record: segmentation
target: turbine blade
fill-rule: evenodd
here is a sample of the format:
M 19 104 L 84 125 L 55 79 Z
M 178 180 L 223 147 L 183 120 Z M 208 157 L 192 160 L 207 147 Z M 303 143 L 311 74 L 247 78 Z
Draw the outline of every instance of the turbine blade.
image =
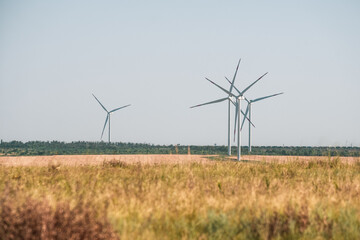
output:
M 241 57 L 238 62 L 234 76 L 232 81 L 231 86 L 229 91 L 232 92 L 232 88 L 233 88 L 236 77 L 238 71 L 239 65 L 241 61 Z
M 241 94 L 241 93 L 235 86 L 234 84 L 233 88 L 237 91 L 240 96 Z M 225 76 L 226 80 L 231 84 L 232 84 L 230 80 Z
M 244 116 L 250 123 L 254 128 L 255 126 L 250 120 L 246 115 L 245 117 L 245 114 L 243 112 L 242 110 L 241 112 Z M 241 127 L 241 129 L 242 129 L 242 128 Z
M 227 83 L 232 84 L 230 80 L 225 76 L 225 79 L 229 82 Z
M 247 116 L 249 109 L 249 105 L 248 103 L 244 116 L 246 117 L 244 117 L 241 125 L 241 129 L 242 129 L 245 122 L 245 120 Z
M 106 119 L 102 132 L 101 136 L 101 140 L 102 139 L 105 128 L 108 121 L 109 115 L 108 113 Z
M 251 84 L 246 88 L 243 90 L 242 94 L 243 94 L 249 89 L 257 82 L 261 79 L 266 75 L 269 73 L 267 72 L 264 74 Z
M 205 79 L 209 81 L 210 81 L 210 82 L 222 90 L 230 96 L 234 96 L 232 93 L 225 89 L 220 86 L 211 80 L 207 78 Z
M 102 107 L 107 113 L 108 111 L 96 97 L 94 94 L 92 94 L 97 101 Z
M 251 101 L 251 102 L 255 102 L 266 99 L 267 98 L 273 97 L 279 95 L 283 94 L 284 93 L 283 92 L 279 93 L 267 96 L 259 98 L 252 100 Z
M 195 105 L 196 106 L 192 106 L 189 108 L 193 108 L 205 105 L 216 103 L 224 101 L 230 98 L 227 97 L 225 98 L 223 98 L 209 102 L 201 104 Z
M 130 104 L 123 106 L 112 110 L 108 113 L 111 113 L 124 108 L 129 106 L 132 104 Z

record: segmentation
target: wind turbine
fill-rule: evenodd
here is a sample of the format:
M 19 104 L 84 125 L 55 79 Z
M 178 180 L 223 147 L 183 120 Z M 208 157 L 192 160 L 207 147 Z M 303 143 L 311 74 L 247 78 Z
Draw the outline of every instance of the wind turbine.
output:
M 231 129 L 231 121 L 230 110 L 231 104 L 235 104 L 233 99 L 235 96 L 236 95 L 232 94 L 232 90 L 234 86 L 234 84 L 241 60 L 242 59 L 239 59 L 232 82 L 229 81 L 231 85 L 229 91 L 228 91 L 221 87 L 220 86 L 209 79 L 208 78 L 204 78 L 228 94 L 228 96 L 224 98 L 218 99 L 213 101 L 200 104 L 190 107 L 191 108 L 199 107 L 202 106 L 210 104 L 222 102 L 226 100 L 228 100 L 228 154 L 230 157 L 231 153 L 231 133 L 230 135 Z M 245 118 L 249 120 L 246 116 L 245 116 L 243 111 L 241 111 Z
M 249 114 L 249 118 L 251 122 L 251 108 L 253 103 L 269 98 L 277 96 L 283 94 L 283 92 L 280 93 L 274 94 L 263 97 L 258 98 L 251 100 L 246 100 L 248 103 L 245 113 L 245 115 Z M 249 123 L 249 140 L 248 145 L 249 143 L 249 152 L 251 152 L 251 126 Z M 241 126 L 241 130 L 242 129 L 245 122 L 245 118 L 242 122 Z
M 246 99 L 244 95 L 251 87 L 266 75 L 269 73 L 267 72 L 261 76 L 251 84 L 242 91 L 239 91 L 234 85 L 234 89 L 238 92 L 238 95 L 233 97 L 237 98 L 236 99 L 235 105 L 236 107 L 235 118 L 234 137 L 236 133 L 236 125 L 240 126 L 241 118 L 240 112 L 245 116 L 252 125 L 253 125 L 250 120 L 242 111 L 241 108 L 241 100 L 242 100 Z M 237 147 L 238 149 L 237 154 L 237 160 L 240 161 L 241 159 L 241 128 L 238 128 L 237 137 Z M 227 78 L 226 79 L 229 81 Z
M 108 137 L 108 141 L 110 144 L 110 117 L 112 113 L 116 111 L 124 108 L 130 106 L 130 104 L 117 108 L 114 109 L 110 111 L 107 110 L 103 105 L 96 97 L 94 94 L 92 94 L 97 101 L 101 106 L 107 113 L 107 115 L 104 126 L 102 131 L 101 138 L 102 140 L 103 135 L 107 122 L 109 122 Z
M 189 108 L 193 108 L 205 105 L 216 103 L 224 101 L 228 99 L 230 99 L 232 103 L 236 106 L 239 106 L 234 102 L 233 98 L 237 98 L 238 97 L 229 91 L 223 88 L 214 82 L 207 78 L 205 79 L 207 80 L 219 88 L 223 91 L 228 94 L 228 97 L 223 98 L 219 99 L 209 102 L 197 105 L 191 107 Z M 239 114 L 239 119 L 240 119 L 240 113 L 248 120 L 249 120 L 245 115 L 243 111 L 239 108 L 238 110 L 237 108 L 236 114 Z M 238 160 L 240 160 L 240 158 L 239 151 L 240 153 L 239 146 L 239 142 L 238 144 Z M 239 120 L 239 124 L 240 124 L 240 120 Z
M 228 100 L 228 154 L 230 157 L 231 153 L 231 115 L 230 110 L 232 101 L 231 97 L 233 96 L 232 93 L 231 94 L 233 88 L 236 77 L 241 60 L 240 58 L 239 60 L 235 71 L 232 82 L 229 83 L 231 84 L 228 95 L 226 98 L 224 98 L 213 101 L 197 105 L 196 105 L 189 108 L 193 108 L 205 105 L 210 104 L 221 102 L 227 100 Z M 208 81 L 212 82 L 212 81 L 206 78 Z

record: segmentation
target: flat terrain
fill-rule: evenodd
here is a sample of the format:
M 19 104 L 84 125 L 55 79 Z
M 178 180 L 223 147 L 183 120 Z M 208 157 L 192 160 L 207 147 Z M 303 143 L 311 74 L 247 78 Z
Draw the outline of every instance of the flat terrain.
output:
M 216 158 L 216 156 L 196 155 L 162 155 L 150 154 L 148 155 L 64 155 L 42 156 L 4 156 L 0 157 L 0 165 L 7 166 L 37 166 L 60 165 L 70 166 L 91 165 L 102 165 L 104 161 L 120 161 L 129 164 L 135 164 L 139 163 L 144 164 L 171 164 L 200 163 L 207 163 L 211 162 L 207 157 Z M 307 156 L 275 156 L 253 155 L 243 155 L 241 160 L 270 162 L 279 163 L 298 162 L 302 161 L 306 162 L 313 161 L 324 161 L 329 160 L 329 157 Z M 349 163 L 360 162 L 360 157 L 332 157 L 332 159 L 337 158 L 344 163 Z M 230 159 L 236 160 L 236 157 L 232 156 Z
M 245 161 L 223 161 L 224 157 L 195 155 L 61 155 L 55 156 L 13 157 L 0 157 L 0 239 L 40 239 L 68 239 L 87 239 L 78 236 L 85 236 L 89 239 L 360 239 L 360 158 L 318 157 L 242 156 Z
M 191 163 L 195 162 L 200 163 L 210 161 L 203 155 L 55 155 L 51 156 L 8 156 L 0 157 L 0 165 L 7 166 L 37 166 L 60 165 L 70 166 L 93 165 L 101 165 L 105 162 L 110 161 L 119 161 L 123 162 L 127 164 L 135 164 L 139 163 L 144 164 L 176 164 Z
M 301 162 L 322 161 L 326 161 L 330 159 L 338 159 L 343 163 L 353 163 L 358 162 L 360 161 L 360 157 L 333 157 L 329 158 L 328 156 L 275 156 L 255 155 L 244 155 L 243 157 L 242 155 L 242 159 L 252 161 L 262 161 L 276 163 L 282 163 L 297 162 Z M 231 158 L 235 159 L 237 158 L 233 157 Z

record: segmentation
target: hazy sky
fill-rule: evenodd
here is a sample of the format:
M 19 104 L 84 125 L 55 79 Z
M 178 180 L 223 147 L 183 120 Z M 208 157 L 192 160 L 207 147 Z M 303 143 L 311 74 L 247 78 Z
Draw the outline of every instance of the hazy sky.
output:
M 6 141 L 22 140 L 98 141 L 107 114 L 90 94 L 94 93 L 107 108 L 111 109 L 128 104 L 132 106 L 112 114 L 112 140 L 116 141 L 161 144 L 227 144 L 227 102 L 194 109 L 188 109 L 193 105 L 225 97 L 225 94 L 203 78 L 208 77 L 228 89 L 224 76 L 232 77 L 238 60 L 242 58 L 236 85 L 241 90 L 266 72 L 270 73 L 246 93 L 249 99 L 284 91 L 285 94 L 253 105 L 253 121 L 256 127 L 253 131 L 253 145 L 360 145 L 360 4 L 359 0 L 337 1 L 329 0 L 309 1 L 216 1 L 210 0 L 192 1 L 15 1 L 0 0 L 0 138 Z M 243 131 L 243 143 L 247 144 L 247 131 Z

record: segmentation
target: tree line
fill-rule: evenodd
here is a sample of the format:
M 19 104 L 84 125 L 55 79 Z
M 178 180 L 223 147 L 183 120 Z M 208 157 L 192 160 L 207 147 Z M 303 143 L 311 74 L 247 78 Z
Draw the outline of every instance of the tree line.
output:
M 1 141 L 0 146 L 0 155 L 13 156 L 53 155 L 71 155 L 75 154 L 84 155 L 109 154 L 186 154 L 227 155 L 227 146 L 222 146 L 210 145 L 206 146 L 192 145 L 158 145 L 142 143 L 130 143 L 118 142 L 112 143 L 79 141 L 73 142 L 49 141 L 30 141 L 26 142 L 16 141 L 5 142 Z M 251 154 L 256 155 L 284 155 L 307 156 L 349 156 L 360 157 L 360 147 L 322 147 L 300 146 L 252 146 L 252 150 Z M 242 147 L 242 154 L 248 154 L 248 147 Z M 236 156 L 236 147 L 232 147 L 232 154 Z

